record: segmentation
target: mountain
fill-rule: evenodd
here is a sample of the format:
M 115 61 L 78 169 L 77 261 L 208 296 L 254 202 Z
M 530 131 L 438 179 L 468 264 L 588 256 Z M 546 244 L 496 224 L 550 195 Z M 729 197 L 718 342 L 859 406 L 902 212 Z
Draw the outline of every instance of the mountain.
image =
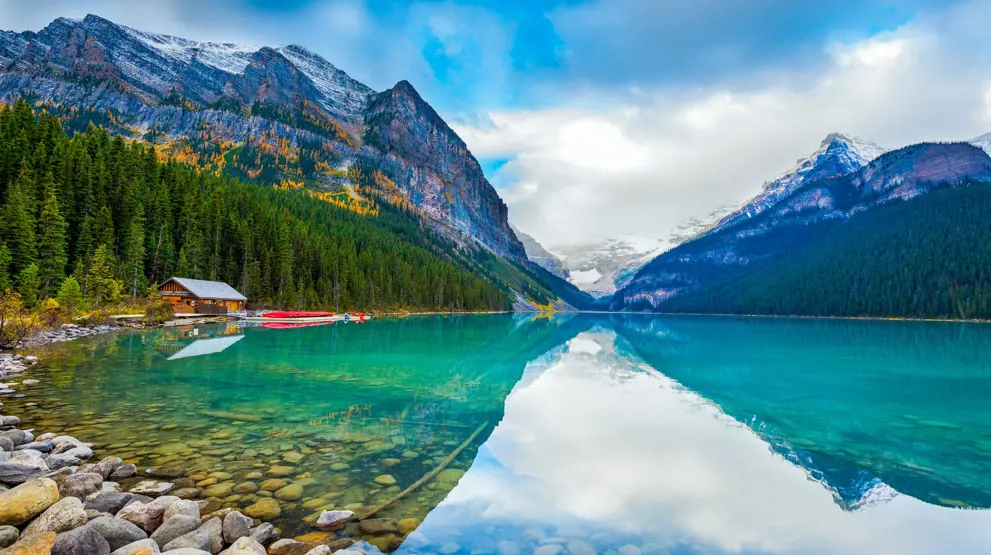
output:
M 536 239 L 529 235 L 512 226 L 513 231 L 520 240 L 524 246 L 526 254 L 529 260 L 538 265 L 559 278 L 567 280 L 568 273 L 558 256 L 545 249 Z
M 512 291 L 520 306 L 556 302 L 554 289 L 574 296 L 580 292 L 562 283 L 544 284 L 508 223 L 507 209 L 465 144 L 407 81 L 378 93 L 302 46 L 260 47 L 197 41 L 133 29 L 90 14 L 82 19 L 58 18 L 39 32 L 0 31 L 0 103 L 26 98 L 35 106 L 57 116 L 68 133 L 84 131 L 93 124 L 115 135 L 153 145 L 160 156 L 183 162 L 202 172 L 229 176 L 308 196 L 370 217 L 378 217 L 384 206 L 389 204 L 452 244 L 474 271 Z
M 793 168 L 773 180 L 765 183 L 762 191 L 743 206 L 727 215 L 705 232 L 715 232 L 755 217 L 770 207 L 792 194 L 805 183 L 829 177 L 843 175 L 857 170 L 884 153 L 885 149 L 869 141 L 865 141 L 843 133 L 830 133 L 822 142 L 819 148 L 809 156 L 798 160 Z
M 640 267 L 662 251 L 663 247 L 651 250 L 642 250 L 637 248 L 630 242 L 618 239 L 609 239 L 604 241 L 584 244 L 555 246 L 551 248 L 557 253 L 568 275 L 568 280 L 577 287 L 597 298 L 607 297 L 628 283 Z
M 979 234 L 977 229 L 962 227 L 955 220 L 974 209 L 978 228 L 981 203 L 969 198 L 985 190 L 979 184 L 991 180 L 991 160 L 985 152 L 967 143 L 936 144 L 926 143 L 888 152 L 855 171 L 836 175 L 848 166 L 841 162 L 856 161 L 834 138 L 796 186 L 792 185 L 771 204 L 763 192 L 740 217 L 731 215 L 712 230 L 665 253 L 646 265 L 612 300 L 611 307 L 667 311 L 847 315 L 938 315 L 948 310 L 946 300 L 932 300 L 941 295 L 948 298 L 932 280 L 945 273 L 930 262 L 943 259 L 946 268 L 958 268 L 964 259 L 976 264 L 984 257 L 983 248 L 967 248 Z M 866 294 L 868 284 L 905 284 L 904 297 L 872 290 L 874 301 Z M 821 289 L 828 286 L 837 301 L 819 304 L 806 300 L 826 296 Z M 914 297 L 922 304 L 902 307 L 899 299 Z M 772 295 L 796 300 L 789 304 L 769 301 Z M 902 230 L 900 241 L 892 239 L 890 229 Z M 825 275 L 839 278 L 832 286 L 823 282 Z M 972 207 L 953 205 L 953 200 L 975 203 Z M 818 268 L 820 277 L 807 273 L 810 268 Z M 923 223 L 911 218 L 916 215 L 930 219 Z M 932 237 L 914 230 L 931 229 Z M 883 306 L 881 298 L 888 298 L 894 304 Z M 958 262 L 947 259 L 948 252 L 957 256 Z M 959 284 L 959 275 L 947 278 Z M 950 313 L 972 312 L 953 308 Z M 840 259 L 853 264 L 840 267 Z M 872 307 L 860 306 L 861 299 Z

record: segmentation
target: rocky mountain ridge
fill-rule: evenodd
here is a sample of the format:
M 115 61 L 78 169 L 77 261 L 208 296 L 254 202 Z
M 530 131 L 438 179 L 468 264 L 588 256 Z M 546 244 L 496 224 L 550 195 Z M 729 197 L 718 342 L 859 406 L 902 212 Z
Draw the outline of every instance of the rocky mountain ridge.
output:
M 476 243 L 517 263 L 526 264 L 525 250 L 508 225 L 506 208 L 464 143 L 407 81 L 379 94 L 302 46 L 258 47 L 196 41 L 133 29 L 90 14 L 81 20 L 58 18 L 39 32 L 0 31 L 0 101 L 10 102 L 23 96 L 62 116 L 71 130 L 95 123 L 121 135 L 160 144 L 165 155 L 177 155 L 206 170 L 293 188 L 304 184 L 339 204 L 393 202 L 414 209 L 458 244 Z

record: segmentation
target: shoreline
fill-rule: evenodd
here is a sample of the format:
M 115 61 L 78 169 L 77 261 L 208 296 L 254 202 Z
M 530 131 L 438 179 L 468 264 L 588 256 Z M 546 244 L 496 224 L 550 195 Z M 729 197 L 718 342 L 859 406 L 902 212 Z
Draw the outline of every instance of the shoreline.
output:
M 259 497 L 256 503 L 240 510 L 225 506 L 221 500 L 199 499 L 204 490 L 194 486 L 195 475 L 139 467 L 111 454 L 95 461 L 94 445 L 58 430 L 48 430 L 36 436 L 34 429 L 22 429 L 20 417 L 5 413 L 3 399 L 12 398 L 25 399 L 40 381 L 28 378 L 27 371 L 41 363 L 36 356 L 0 354 L 0 369 L 5 383 L 0 383 L 0 553 L 47 553 L 52 550 L 76 553 L 112 553 L 116 555 L 147 555 L 152 553 L 176 551 L 185 555 L 215 555 L 221 551 L 242 554 L 365 555 L 363 550 L 351 547 L 360 540 L 342 534 L 342 529 L 357 516 L 351 511 L 326 511 L 309 527 L 314 531 L 294 539 L 280 538 L 281 532 L 270 522 L 280 518 L 279 504 L 273 497 Z
M 205 316 L 190 318 L 174 318 L 158 324 L 149 324 L 126 319 L 118 319 L 115 324 L 84 325 L 71 323 L 63 324 L 59 328 L 44 329 L 28 337 L 16 349 L 0 350 L 0 354 L 17 352 L 26 349 L 42 347 L 106 333 L 134 330 L 175 327 L 190 325 L 202 325 L 228 322 L 237 319 L 227 316 Z M 608 316 L 617 315 L 656 317 L 696 317 L 828 320 L 891 322 L 952 323 L 989 324 L 991 319 L 924 318 L 864 316 L 827 316 L 713 313 L 636 312 L 581 310 L 579 311 L 556 311 L 549 314 L 556 315 L 583 314 Z M 461 316 L 506 314 L 543 315 L 548 313 L 536 311 L 517 312 L 513 311 L 445 312 L 431 311 L 427 312 L 373 312 L 375 316 L 403 317 L 418 316 Z M 4 375 L 2 367 L 0 367 L 0 378 Z

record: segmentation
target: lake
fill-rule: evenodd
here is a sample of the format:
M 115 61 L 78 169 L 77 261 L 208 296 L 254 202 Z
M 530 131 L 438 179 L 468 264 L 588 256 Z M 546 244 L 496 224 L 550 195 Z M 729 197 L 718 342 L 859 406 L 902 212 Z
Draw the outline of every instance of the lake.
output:
M 277 524 L 289 536 L 313 533 L 309 523 L 324 509 L 349 509 L 361 514 L 394 499 L 374 517 L 389 519 L 381 531 L 350 525 L 340 533 L 397 553 L 582 555 L 760 554 L 991 554 L 991 340 L 991 328 L 983 324 L 622 315 L 419 316 L 290 329 L 221 325 L 175 328 L 92 338 L 62 346 L 29 376 L 42 380 L 21 399 L 9 399 L 4 412 L 20 415 L 26 427 L 65 430 L 97 445 L 97 455 L 116 454 L 219 505 L 245 508 L 263 497 L 280 496 Z M 426 476 L 425 484 L 395 501 L 398 494 Z M 406 536 L 392 529 L 393 522 L 418 529 Z

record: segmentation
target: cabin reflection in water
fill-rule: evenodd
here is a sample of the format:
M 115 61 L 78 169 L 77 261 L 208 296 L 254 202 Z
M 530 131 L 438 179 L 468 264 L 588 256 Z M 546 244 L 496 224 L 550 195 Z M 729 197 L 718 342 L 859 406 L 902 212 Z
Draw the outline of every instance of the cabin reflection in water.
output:
M 207 327 L 185 326 L 169 329 L 158 346 L 158 351 L 167 356 L 167 360 L 174 360 L 218 353 L 223 351 L 239 341 L 244 337 L 242 329 L 232 323 L 222 326 L 211 326 Z

